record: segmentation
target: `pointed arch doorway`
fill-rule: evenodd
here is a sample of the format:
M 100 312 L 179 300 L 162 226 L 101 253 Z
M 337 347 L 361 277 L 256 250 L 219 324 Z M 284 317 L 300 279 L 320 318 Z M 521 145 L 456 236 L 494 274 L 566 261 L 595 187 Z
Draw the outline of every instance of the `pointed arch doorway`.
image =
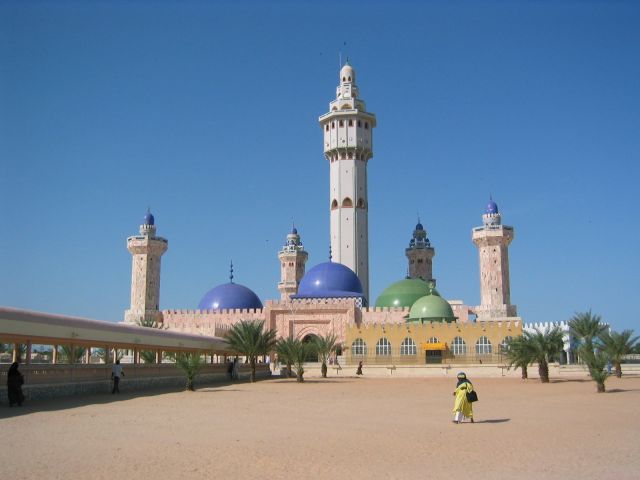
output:
M 316 341 L 317 335 L 313 334 L 307 334 L 302 338 L 303 343 L 308 343 L 312 344 Z M 310 353 L 309 353 L 306 358 L 306 362 L 319 362 L 317 353 L 314 351 Z

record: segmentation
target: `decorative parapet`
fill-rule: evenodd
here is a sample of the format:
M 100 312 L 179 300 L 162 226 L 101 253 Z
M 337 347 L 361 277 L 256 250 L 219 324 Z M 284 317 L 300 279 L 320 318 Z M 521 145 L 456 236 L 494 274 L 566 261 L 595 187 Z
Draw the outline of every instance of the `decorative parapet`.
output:
M 201 310 L 179 309 L 172 309 L 170 310 L 163 310 L 162 312 L 163 316 L 168 315 L 211 315 L 234 314 L 257 315 L 261 315 L 264 313 L 264 309 L 230 309 L 208 310 Z
M 509 320 L 505 321 L 484 322 L 470 323 L 446 322 L 400 323 L 391 321 L 387 322 L 379 322 L 375 321 L 368 323 L 363 322 L 360 326 L 350 326 L 347 328 L 366 329 L 381 329 L 394 328 L 399 329 L 404 328 L 406 329 L 439 328 L 465 330 L 478 330 L 487 331 L 507 329 L 516 330 L 522 330 L 524 324 L 519 320 Z
M 371 313 L 403 313 L 408 314 L 411 308 L 407 307 L 364 307 L 360 309 L 364 314 Z

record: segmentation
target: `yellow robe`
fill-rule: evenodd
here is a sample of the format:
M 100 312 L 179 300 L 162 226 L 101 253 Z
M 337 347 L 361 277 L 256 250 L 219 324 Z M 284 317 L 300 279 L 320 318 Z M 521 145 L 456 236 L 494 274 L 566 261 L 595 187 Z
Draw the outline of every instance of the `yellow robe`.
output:
M 466 393 L 473 391 L 473 385 L 469 382 L 465 382 L 455 389 L 455 401 L 454 406 L 453 413 L 460 412 L 467 418 L 473 418 L 472 404 L 467 400 Z

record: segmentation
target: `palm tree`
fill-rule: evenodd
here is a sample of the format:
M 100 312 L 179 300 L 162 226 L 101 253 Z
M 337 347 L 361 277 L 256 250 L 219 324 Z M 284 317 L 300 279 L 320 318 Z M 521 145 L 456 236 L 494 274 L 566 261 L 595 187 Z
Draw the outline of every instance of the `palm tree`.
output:
M 599 339 L 601 343 L 601 349 L 604 354 L 607 355 L 614 365 L 615 369 L 615 374 L 617 378 L 621 378 L 622 374 L 621 363 L 622 357 L 632 352 L 640 338 L 636 336 L 632 338 L 633 330 L 625 330 L 621 333 L 615 332 L 605 332 L 599 335 Z
M 579 340 L 581 344 L 588 344 L 593 350 L 593 342 L 597 337 L 606 331 L 607 326 L 601 323 L 601 317 L 598 315 L 592 314 L 590 310 L 588 312 L 580 313 L 576 313 L 568 323 L 570 328 L 571 334 Z
M 528 366 L 533 360 L 533 355 L 529 344 L 525 341 L 523 336 L 518 336 L 507 340 L 507 346 L 505 352 L 508 370 L 512 367 L 517 368 L 521 368 L 522 374 L 522 379 L 528 379 Z
M 606 367 L 610 359 L 605 353 L 594 348 L 588 344 L 584 344 L 579 347 L 579 354 L 583 361 L 587 365 L 591 378 L 597 383 L 597 392 L 601 393 L 605 392 L 605 382 L 609 375 L 607 371 Z
M 139 354 L 144 363 L 148 364 L 157 362 L 156 361 L 156 353 L 153 351 L 140 351 Z
M 106 365 L 113 363 L 113 349 L 107 348 L 100 348 L 95 350 L 98 356 L 104 363 Z M 121 350 L 115 349 L 116 357 L 117 361 L 123 358 L 124 350 L 120 349 Z
M 264 321 L 256 320 L 250 321 L 244 320 L 235 324 L 226 332 L 225 341 L 232 350 L 247 357 L 251 368 L 251 382 L 255 382 L 255 374 L 257 359 L 258 356 L 267 354 L 274 349 L 276 342 L 275 338 L 276 332 L 273 330 L 264 330 Z
M 77 346 L 77 345 L 72 344 L 70 345 L 63 345 L 60 347 L 62 355 L 67 362 L 71 364 L 80 363 L 83 356 L 85 354 L 86 348 Z
M 315 345 L 310 342 L 304 342 L 298 339 L 294 339 L 291 344 L 291 352 L 293 364 L 295 365 L 297 382 L 304 382 L 303 373 L 304 375 L 304 364 L 307 357 L 315 351 Z
M 314 338 L 314 344 L 315 350 L 322 364 L 321 369 L 322 377 L 325 378 L 327 377 L 327 362 L 329 358 L 335 351 L 337 347 L 337 338 L 335 334 L 331 334 L 326 336 L 318 336 Z
M 295 345 L 296 340 L 289 338 L 282 338 L 277 341 L 275 348 L 277 354 L 279 362 L 285 364 L 287 368 L 287 376 L 289 379 L 292 375 L 292 364 L 294 363 L 293 356 L 293 352 Z
M 198 352 L 191 352 L 187 353 L 181 352 L 176 354 L 167 354 L 170 358 L 174 359 L 176 366 L 182 370 L 185 374 L 187 379 L 186 390 L 191 391 L 195 391 L 194 385 L 194 381 L 201 368 L 203 363 L 201 354 Z
M 537 331 L 532 332 L 528 331 L 523 332 L 523 340 L 527 345 L 525 348 L 530 352 L 532 362 L 537 362 L 540 379 L 542 383 L 549 383 L 549 363 L 555 360 L 561 352 L 563 348 L 563 335 L 559 326 L 545 329 L 545 331 Z

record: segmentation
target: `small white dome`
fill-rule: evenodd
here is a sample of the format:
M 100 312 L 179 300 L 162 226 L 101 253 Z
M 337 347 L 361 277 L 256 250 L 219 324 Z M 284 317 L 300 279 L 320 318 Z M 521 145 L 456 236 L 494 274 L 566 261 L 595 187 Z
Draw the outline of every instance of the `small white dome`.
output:
M 347 63 L 342 68 L 340 72 L 340 79 L 341 83 L 355 83 L 355 72 L 353 68 Z

